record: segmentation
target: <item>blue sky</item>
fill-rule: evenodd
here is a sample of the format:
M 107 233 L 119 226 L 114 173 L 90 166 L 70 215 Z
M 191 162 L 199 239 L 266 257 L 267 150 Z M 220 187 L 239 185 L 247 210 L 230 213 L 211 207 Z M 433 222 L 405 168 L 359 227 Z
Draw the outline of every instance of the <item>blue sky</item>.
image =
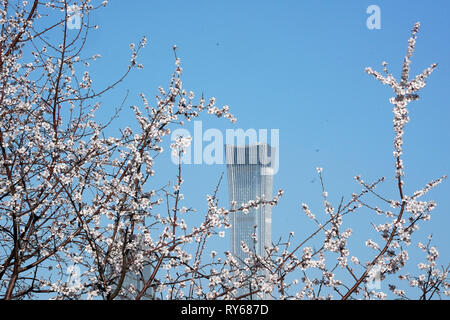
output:
M 391 72 L 398 77 L 412 27 L 418 20 L 422 23 L 410 73 L 414 76 L 436 61 L 439 67 L 431 76 L 419 100 L 409 105 L 411 120 L 406 129 L 404 151 L 406 192 L 411 193 L 421 188 L 430 180 L 450 173 L 449 128 L 450 109 L 447 92 L 450 82 L 450 3 L 446 0 L 429 2 L 419 1 L 211 1 L 136 1 L 114 1 L 93 15 L 91 22 L 100 26 L 99 30 L 91 32 L 86 48 L 86 53 L 99 53 L 103 56 L 89 68 L 98 87 L 120 76 L 125 69 L 130 55 L 129 42 L 137 43 L 144 34 L 148 39 L 148 45 L 137 60 L 145 65 L 143 70 L 134 72 L 112 92 L 102 97 L 103 107 L 99 117 L 108 116 L 130 90 L 126 105 L 140 105 L 140 91 L 151 97 L 157 93 L 157 86 L 167 86 L 174 64 L 172 46 L 176 43 L 182 63 L 184 87 L 200 95 L 216 97 L 218 105 L 228 105 L 238 120 L 236 124 L 207 116 L 201 117 L 204 130 L 215 127 L 223 132 L 228 128 L 280 129 L 280 167 L 274 178 L 275 190 L 283 188 L 286 194 L 273 212 L 273 240 L 294 230 L 296 240 L 301 241 L 315 227 L 301 212 L 301 202 L 308 203 L 317 216 L 323 218 L 320 185 L 315 168 L 323 166 L 326 188 L 336 208 L 341 195 L 346 199 L 361 189 L 352 178 L 359 173 L 368 182 L 384 176 L 388 179 L 380 189 L 388 197 L 397 197 L 398 192 L 394 183 L 392 112 L 388 99 L 393 95 L 391 90 L 363 72 L 366 65 L 382 72 L 381 61 L 387 61 Z M 449 260 L 450 185 L 447 180 L 425 198 L 436 200 L 438 205 L 431 218 L 413 239 L 413 244 L 432 232 L 441 255 L 440 263 L 447 264 Z M 226 169 L 224 165 L 189 165 L 184 168 L 185 205 L 195 207 L 200 211 L 206 208 L 205 194 L 212 192 L 221 174 Z M 382 243 L 370 229 L 370 222 L 380 223 L 379 217 L 363 210 L 343 224 L 354 228 L 353 243 L 371 238 Z M 158 165 L 154 188 L 176 178 L 176 169 L 167 153 Z M 381 30 L 369 30 L 366 26 L 366 8 L 373 3 L 381 8 Z M 124 111 L 119 121 L 113 123 L 112 132 L 134 122 L 131 113 Z M 369 259 L 375 253 L 356 244 L 350 254 Z M 228 205 L 226 178 L 219 193 L 223 206 Z M 228 237 L 215 244 L 220 251 L 228 250 Z M 416 257 L 412 257 L 411 272 L 416 271 Z

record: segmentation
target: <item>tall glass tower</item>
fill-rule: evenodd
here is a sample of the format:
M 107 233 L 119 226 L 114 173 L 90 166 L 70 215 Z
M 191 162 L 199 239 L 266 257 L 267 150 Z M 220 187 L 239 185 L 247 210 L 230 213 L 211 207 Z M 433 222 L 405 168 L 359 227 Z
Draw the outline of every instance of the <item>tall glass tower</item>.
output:
M 247 202 L 258 198 L 271 199 L 273 190 L 274 148 L 267 144 L 255 144 L 243 146 L 225 145 L 229 194 L 230 202 L 236 203 L 235 207 L 238 207 Z M 271 206 L 260 206 L 251 210 L 247 213 L 240 212 L 232 213 L 231 218 L 231 253 L 243 264 L 248 255 L 241 250 L 241 242 L 243 242 L 248 246 L 250 250 L 261 256 L 265 255 L 265 248 L 272 246 L 272 215 Z M 242 295 L 250 290 L 246 288 L 242 288 L 238 290 L 238 295 Z M 256 232 L 256 243 L 251 236 Z

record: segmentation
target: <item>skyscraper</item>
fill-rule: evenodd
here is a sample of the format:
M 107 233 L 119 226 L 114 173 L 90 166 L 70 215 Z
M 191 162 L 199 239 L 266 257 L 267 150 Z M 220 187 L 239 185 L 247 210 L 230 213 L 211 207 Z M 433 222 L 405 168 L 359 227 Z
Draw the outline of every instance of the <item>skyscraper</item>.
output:
M 229 194 L 230 202 L 235 203 L 237 208 L 244 203 L 260 198 L 271 199 L 273 188 L 273 180 L 274 156 L 275 152 L 274 148 L 267 144 L 255 144 L 243 146 L 225 145 Z M 232 213 L 231 220 L 231 253 L 243 264 L 248 255 L 241 250 L 241 242 L 243 242 L 248 246 L 250 250 L 261 256 L 265 255 L 265 248 L 272 246 L 272 215 L 271 206 L 260 206 L 257 208 L 253 208 L 247 213 L 240 212 Z M 245 288 L 238 290 L 238 294 L 244 294 L 250 289 Z M 256 232 L 256 244 L 251 236 Z

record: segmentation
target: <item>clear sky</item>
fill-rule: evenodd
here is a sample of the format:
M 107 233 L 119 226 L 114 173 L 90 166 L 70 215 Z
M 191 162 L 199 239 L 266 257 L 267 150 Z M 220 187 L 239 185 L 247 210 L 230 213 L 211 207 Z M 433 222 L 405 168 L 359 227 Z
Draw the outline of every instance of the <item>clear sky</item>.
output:
M 439 64 L 418 100 L 409 105 L 411 120 L 406 129 L 404 151 L 406 192 L 411 193 L 421 188 L 430 180 L 450 173 L 449 127 L 450 109 L 448 94 L 450 79 L 450 3 L 446 0 L 424 1 L 323 1 L 275 1 L 199 0 L 121 1 L 115 0 L 90 18 L 101 27 L 91 33 L 86 48 L 87 52 L 100 53 L 103 57 L 91 66 L 92 76 L 98 87 L 120 76 L 127 66 L 130 53 L 128 45 L 146 35 L 149 43 L 138 60 L 145 69 L 136 71 L 111 93 L 101 98 L 103 102 L 101 117 L 118 106 L 129 89 L 126 105 L 140 104 L 139 92 L 154 97 L 158 86 L 166 86 L 174 66 L 172 47 L 176 43 L 184 72 L 184 86 L 198 95 L 215 96 L 219 105 L 228 105 L 238 120 L 235 124 L 207 116 L 202 117 L 203 129 L 216 128 L 224 132 L 228 128 L 280 129 L 280 166 L 274 180 L 274 189 L 284 188 L 286 194 L 273 212 L 273 228 L 274 240 L 294 230 L 296 240 L 300 241 L 315 228 L 301 210 L 301 202 L 308 203 L 319 218 L 325 218 L 322 208 L 320 183 L 317 178 L 316 167 L 323 167 L 326 188 L 336 208 L 341 195 L 347 199 L 361 188 L 352 178 L 359 173 L 368 182 L 384 176 L 388 179 L 381 189 L 387 197 L 397 197 L 398 192 L 394 183 L 392 114 L 389 100 L 393 91 L 363 72 L 366 65 L 382 72 L 381 61 L 387 61 L 391 72 L 398 78 L 411 29 L 418 20 L 422 24 L 411 66 L 412 77 L 434 62 Z M 432 232 L 441 255 L 440 263 L 445 265 L 449 262 L 450 180 L 431 192 L 425 199 L 435 199 L 438 205 L 431 218 L 413 239 L 413 245 Z M 205 195 L 212 192 L 221 174 L 226 169 L 224 165 L 187 165 L 184 169 L 185 205 L 204 210 L 206 206 Z M 369 238 L 381 242 L 371 230 L 370 223 L 385 221 L 363 210 L 352 217 L 348 216 L 345 225 L 354 229 L 352 255 L 359 255 L 362 261 L 373 257 L 374 252 L 356 244 Z M 176 169 L 167 153 L 158 165 L 154 188 L 176 178 Z M 366 27 L 367 7 L 374 4 L 381 8 L 381 29 L 370 30 Z M 114 122 L 112 131 L 134 121 L 125 110 L 119 121 Z M 226 178 L 219 193 L 223 206 L 228 202 Z M 217 251 L 229 250 L 228 236 L 215 244 Z M 416 272 L 417 258 L 412 257 L 410 272 Z M 192 132 L 192 124 L 186 127 Z

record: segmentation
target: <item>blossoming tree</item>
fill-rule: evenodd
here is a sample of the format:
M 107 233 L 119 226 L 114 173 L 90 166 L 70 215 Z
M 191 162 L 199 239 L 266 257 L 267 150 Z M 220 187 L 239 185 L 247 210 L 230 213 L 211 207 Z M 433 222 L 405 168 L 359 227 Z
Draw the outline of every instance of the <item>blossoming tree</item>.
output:
M 362 189 L 346 203 L 341 202 L 336 210 L 327 199 L 328 193 L 322 189 L 326 219 L 321 223 L 305 203 L 302 210 L 318 225 L 316 231 L 294 246 L 292 234 L 270 247 L 264 256 L 258 256 L 244 243 L 241 248 L 249 255 L 245 261 L 239 261 L 230 253 L 206 252 L 209 238 L 219 236 L 230 226 L 229 216 L 236 212 L 245 212 L 257 206 L 276 205 L 283 193 L 279 191 L 273 199 L 260 199 L 229 208 L 220 206 L 216 188 L 207 198 L 208 208 L 200 225 L 188 226 L 189 214 L 193 209 L 182 206 L 182 164 L 178 165 L 173 188 L 153 186 L 154 164 L 171 129 L 205 113 L 235 121 L 227 106 L 217 108 L 214 98 L 206 99 L 184 89 L 181 79 L 182 68 L 174 46 L 175 68 L 167 88 L 161 88 L 153 104 L 142 94 L 142 107 L 133 106 L 138 129 L 122 128 L 118 136 L 106 136 L 105 129 L 110 125 L 97 122 L 95 114 L 101 107 L 98 98 L 108 93 L 132 71 L 144 67 L 137 62 L 138 54 L 147 42 L 144 37 L 137 45 L 130 44 L 131 58 L 123 76 L 101 90 L 95 90 L 87 66 L 101 56 L 83 57 L 83 49 L 89 30 L 96 27 L 89 24 L 89 14 L 107 4 L 107 0 L 96 5 L 90 0 L 75 1 L 59 0 L 43 4 L 37 0 L 15 4 L 5 0 L 0 11 L 2 26 L 0 42 L 0 296 L 5 299 L 43 298 L 72 299 L 143 299 L 151 288 L 161 299 L 240 299 L 260 296 L 280 298 L 385 298 L 385 293 L 368 289 L 367 282 L 374 278 L 383 279 L 392 274 L 398 274 L 408 259 L 407 247 L 418 224 L 428 219 L 436 203 L 418 200 L 446 177 L 438 178 L 410 196 L 404 194 L 402 151 L 404 128 L 409 119 L 407 105 L 419 97 L 417 93 L 436 66 L 432 65 L 414 79 L 409 81 L 409 66 L 419 26 L 415 25 L 404 62 L 400 81 L 395 80 L 384 62 L 385 76 L 367 67 L 367 73 L 393 88 L 394 138 L 395 171 L 399 198 L 391 200 L 376 193 L 375 188 L 384 178 L 368 184 L 358 175 L 356 179 Z M 387 218 L 387 223 L 375 227 L 382 237 L 382 245 L 368 239 L 366 245 L 378 251 L 366 265 L 350 254 L 348 244 L 353 230 L 342 230 L 342 220 L 361 207 L 368 207 Z M 448 293 L 448 268 L 438 269 L 438 251 L 429 241 L 418 245 L 426 254 L 426 262 L 418 266 L 425 272 L 419 276 L 401 275 L 412 286 L 420 289 L 420 298 L 427 299 Z M 392 209 L 386 210 L 367 204 L 363 199 L 369 192 Z M 173 152 L 181 155 L 190 141 L 182 136 L 171 145 Z M 74 11 L 81 23 L 75 33 L 67 32 Z M 316 250 L 306 244 L 323 235 L 323 245 Z M 336 278 L 334 272 L 338 267 L 350 275 L 342 280 Z M 394 294 L 405 298 L 405 292 L 394 285 L 389 285 Z M 363 270 L 360 275 L 350 267 L 350 263 L 360 265 Z M 250 288 L 247 294 L 237 294 L 239 287 Z M 119 110 L 110 117 L 119 117 Z M 322 168 L 318 172 L 322 181 Z

